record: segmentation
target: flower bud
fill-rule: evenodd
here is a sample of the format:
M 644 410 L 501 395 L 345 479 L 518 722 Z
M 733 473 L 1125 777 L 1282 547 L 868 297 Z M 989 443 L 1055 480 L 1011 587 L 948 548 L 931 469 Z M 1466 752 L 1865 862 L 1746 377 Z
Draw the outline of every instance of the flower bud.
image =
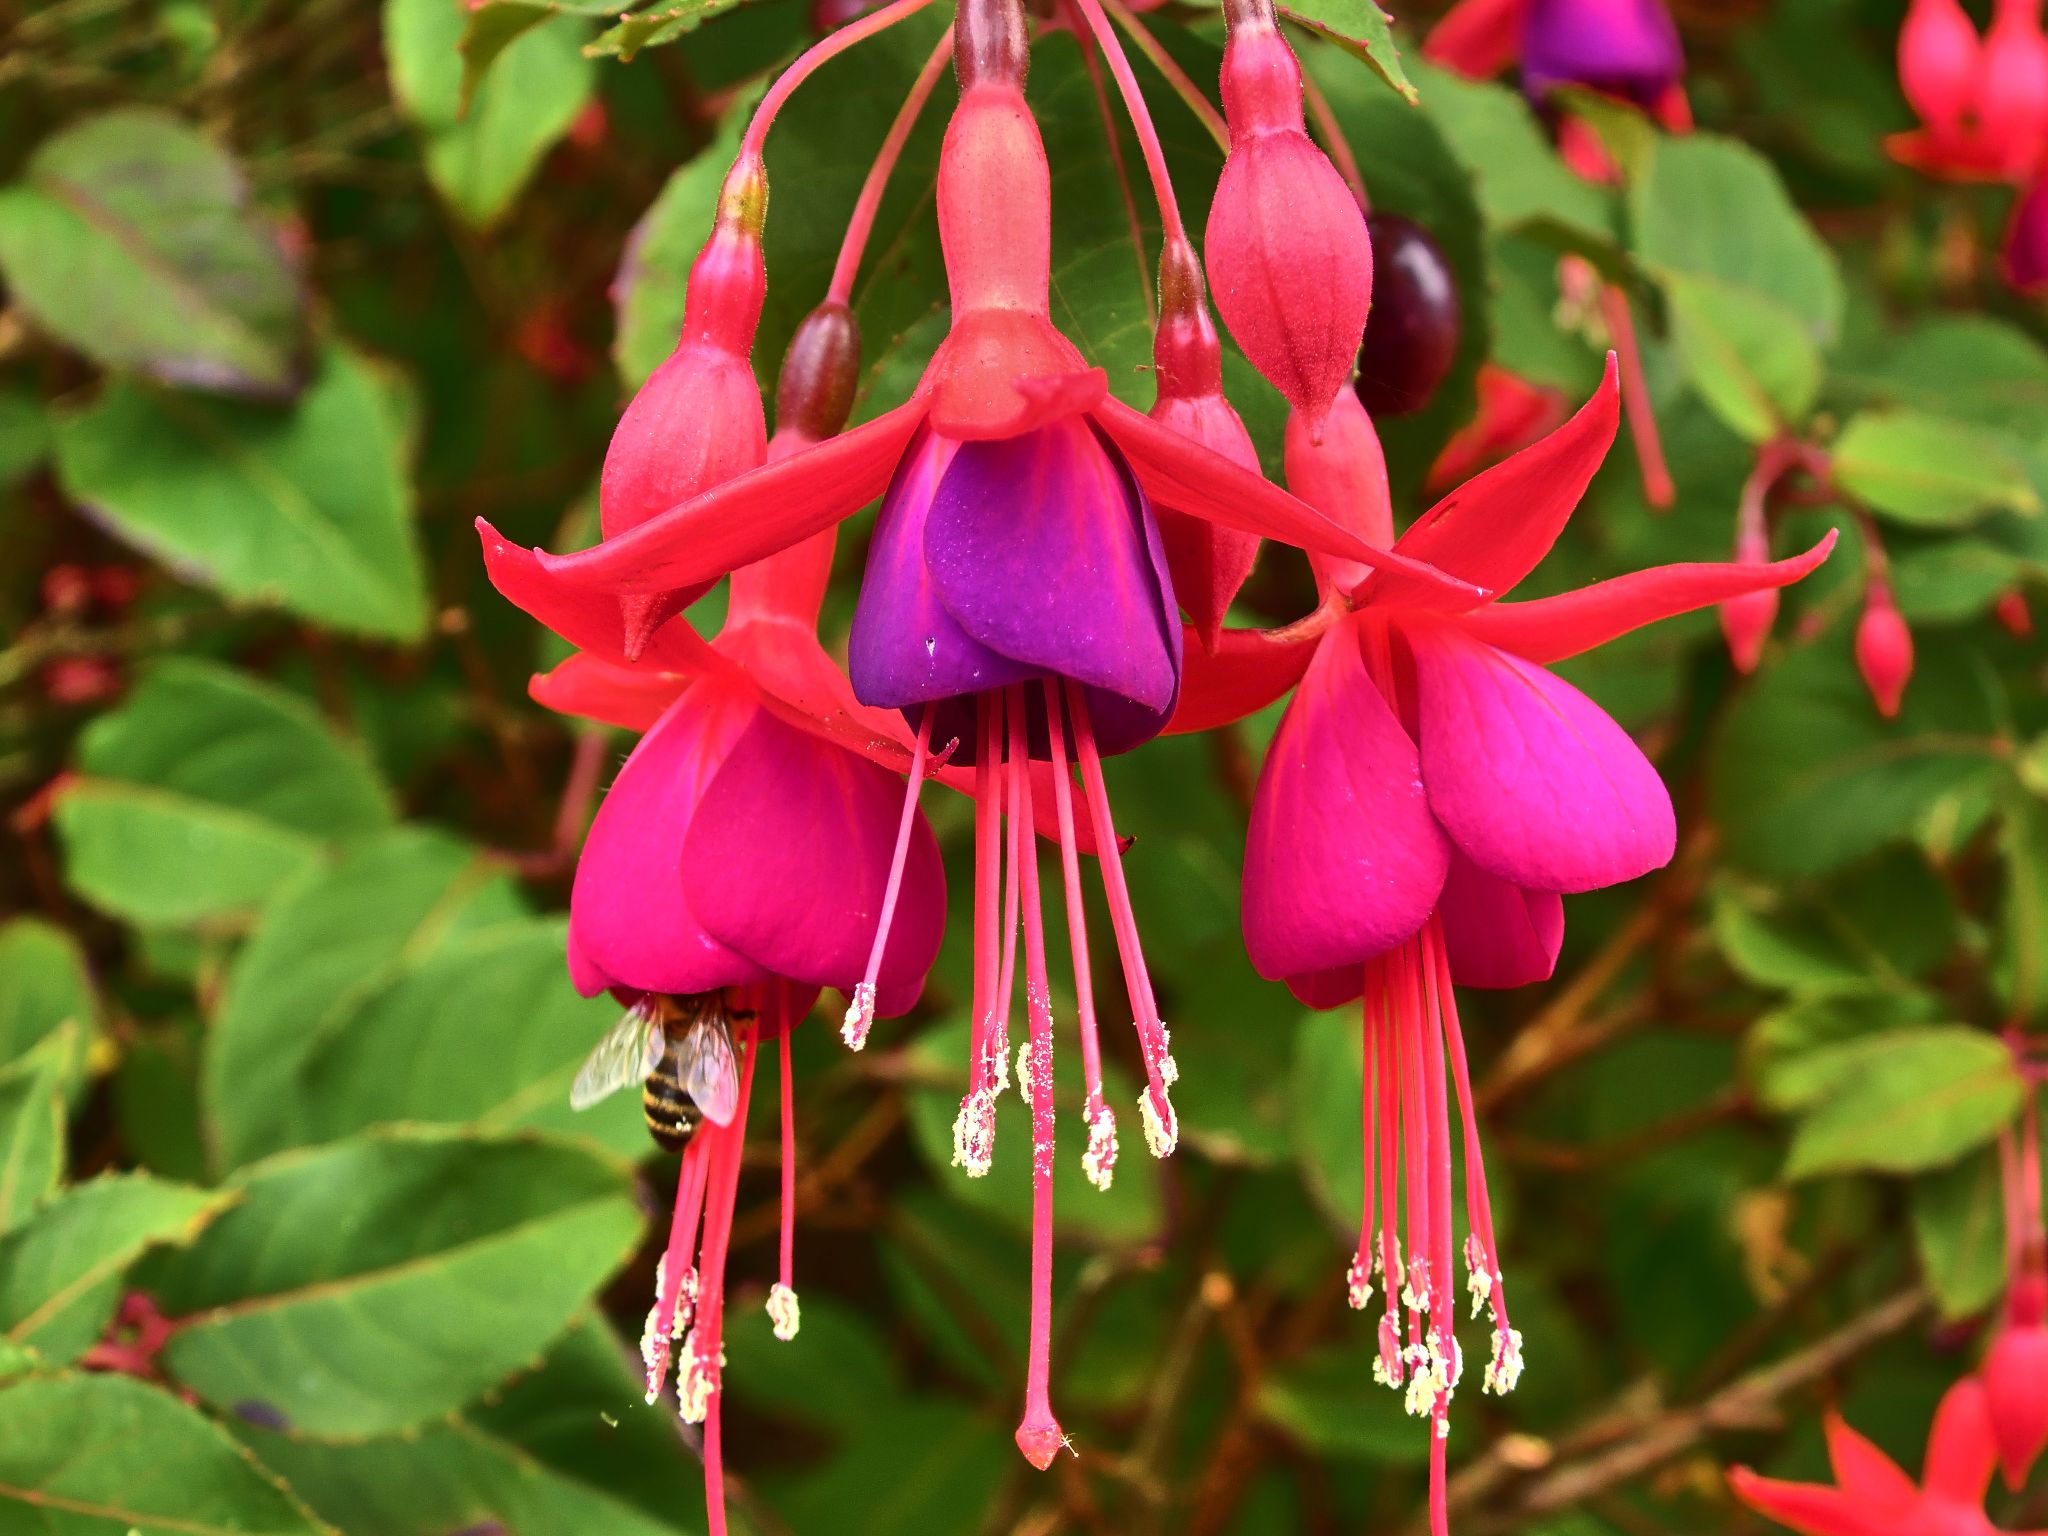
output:
M 2048 1442 L 2048 1337 L 2048 1282 L 2034 1266 L 2024 1266 L 2011 1282 L 2002 1319 L 1982 1369 L 1995 1443 L 2007 1487 L 2018 1490 Z
M 608 449 L 600 481 L 600 523 L 605 538 L 618 536 L 675 505 L 763 463 L 766 443 L 765 418 L 749 358 L 765 295 L 766 275 L 760 240 L 768 188 L 758 157 L 742 156 L 728 175 L 713 230 L 691 268 L 683 327 L 677 347 L 640 388 L 622 416 Z M 705 590 L 692 590 L 621 597 L 625 653 L 635 656 L 655 629 Z
M 1377 548 L 1391 548 L 1393 541 L 1391 501 L 1383 449 L 1367 412 L 1349 388 L 1340 386 L 1328 409 L 1321 433 L 1313 432 L 1300 412 L 1291 413 L 1285 433 L 1284 468 L 1288 489 L 1307 504 Z M 1369 572 L 1361 563 L 1309 553 L 1321 596 L 1333 590 L 1350 592 Z
M 1854 644 L 1857 665 L 1881 715 L 1888 719 L 1896 718 L 1913 668 L 1913 644 L 1910 630 L 1896 606 L 1887 583 L 1874 579 L 1867 590 L 1865 607 L 1858 624 Z
M 2014 586 L 1998 596 L 1993 609 L 1996 620 L 2010 634 L 2019 639 L 2029 638 L 2035 632 L 2030 609 L 2024 590 Z
M 1984 39 L 1976 106 L 1982 135 L 1995 149 L 2001 171 L 2015 177 L 2031 174 L 2039 167 L 2048 137 L 2048 44 L 2034 3 L 2003 4 Z
M 776 432 L 800 432 L 815 442 L 837 435 L 848 421 L 859 381 L 860 337 L 856 319 L 845 304 L 829 299 L 815 308 L 798 326 L 785 353 L 776 386 Z
M 1914 0 L 1898 38 L 1898 65 L 1901 88 L 1918 118 L 1939 135 L 1959 133 L 1975 92 L 1980 50 L 1978 31 L 1957 0 Z
M 1305 134 L 1299 67 L 1267 0 L 1229 0 L 1229 35 L 1222 68 L 1222 94 L 1231 143 L 1207 222 L 1205 249 L 1219 314 L 1248 358 L 1304 418 L 1309 431 L 1318 433 L 1336 391 L 1350 376 L 1371 304 L 1372 254 L 1363 214 L 1341 175 Z
M 1257 451 L 1241 419 L 1223 394 L 1220 343 L 1206 304 L 1201 264 L 1185 239 L 1169 240 L 1162 252 L 1159 278 L 1160 306 L 1154 349 L 1157 397 L 1149 414 L 1154 420 L 1249 470 L 1259 471 Z M 1158 505 L 1155 512 L 1175 595 L 1205 646 L 1214 646 L 1228 608 L 1257 560 L 1260 538 Z
M 1723 602 L 1719 605 L 1719 620 L 1734 666 L 1745 675 L 1755 671 L 1774 624 L 1779 606 L 1779 591 L 1775 588 L 1763 588 Z M 1752 566 L 1768 565 L 1770 557 L 1766 538 L 1760 530 L 1745 530 L 1737 539 L 1735 557 L 1738 564 Z

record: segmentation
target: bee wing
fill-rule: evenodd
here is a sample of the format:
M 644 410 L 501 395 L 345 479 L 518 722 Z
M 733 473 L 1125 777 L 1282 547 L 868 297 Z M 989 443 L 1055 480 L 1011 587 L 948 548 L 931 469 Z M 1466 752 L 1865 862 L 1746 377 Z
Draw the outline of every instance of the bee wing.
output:
M 571 1109 L 585 1110 L 628 1084 L 644 1081 L 659 1061 L 665 1039 L 657 1010 L 643 1002 L 627 1012 L 587 1056 L 570 1090 Z
M 722 1017 L 715 1014 L 699 1018 L 691 1027 L 680 1048 L 683 1087 L 706 1119 L 721 1126 L 731 1123 L 738 1108 L 738 1068 L 730 1033 Z

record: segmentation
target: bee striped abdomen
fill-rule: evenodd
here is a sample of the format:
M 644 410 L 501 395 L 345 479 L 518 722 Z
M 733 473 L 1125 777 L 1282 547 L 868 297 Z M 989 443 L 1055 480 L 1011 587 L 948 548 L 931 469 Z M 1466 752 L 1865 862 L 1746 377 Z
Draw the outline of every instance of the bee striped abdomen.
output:
M 652 1138 L 667 1151 L 680 1154 L 694 1128 L 696 1116 L 694 1105 L 683 1087 L 680 1074 L 681 1062 L 675 1039 L 671 1035 L 654 1070 L 644 1081 L 642 1096 L 643 1116 Z

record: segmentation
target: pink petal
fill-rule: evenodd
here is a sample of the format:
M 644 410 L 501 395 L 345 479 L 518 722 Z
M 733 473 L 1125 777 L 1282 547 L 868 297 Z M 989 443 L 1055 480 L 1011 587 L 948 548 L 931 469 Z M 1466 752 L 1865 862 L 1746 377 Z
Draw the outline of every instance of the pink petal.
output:
M 1423 57 L 1469 79 L 1487 79 L 1504 71 L 1519 55 L 1522 24 L 1530 0 L 1458 0 L 1433 26 L 1423 41 Z
M 509 543 L 486 520 L 476 520 L 488 576 L 502 596 L 581 650 L 608 661 L 626 663 L 619 599 L 614 595 L 565 580 L 544 568 L 539 552 Z M 634 661 L 654 670 L 685 674 L 731 671 L 687 622 L 666 622 L 653 631 Z
M 1924 1493 L 1981 1508 L 1997 1459 L 1988 1396 L 1980 1379 L 1967 1376 L 1950 1388 L 1939 1404 L 1930 1434 L 1922 1480 Z
M 1338 390 L 1317 438 L 1307 417 L 1297 411 L 1289 414 L 1284 440 L 1284 465 L 1287 487 L 1294 494 L 1377 549 L 1393 545 L 1393 516 L 1384 452 L 1371 419 L 1348 383 Z M 1370 573 L 1355 562 L 1334 560 L 1311 554 L 1320 589 L 1347 590 L 1357 587 Z
M 1541 668 L 1476 641 L 1450 622 L 1403 627 L 1415 664 L 1418 735 L 1430 806 L 1450 836 L 1476 865 L 1514 884 L 1536 890 L 1576 893 L 1631 879 L 1668 862 L 1675 848 L 1675 820 L 1668 793 L 1656 771 L 1628 735 L 1579 690 Z
M 1352 560 L 1381 571 L 1399 572 L 1404 593 L 1435 594 L 1443 605 L 1469 607 L 1488 595 L 1401 552 L 1376 548 L 1250 470 L 1236 464 L 1169 429 L 1109 396 L 1090 413 L 1123 453 L 1153 503 L 1230 528 Z
M 1620 414 L 1617 366 L 1610 353 L 1602 383 L 1587 404 L 1559 428 L 1458 487 L 1416 521 L 1396 543 L 1396 550 L 1497 596 L 1510 590 L 1543 559 L 1561 532 L 1612 443 Z M 1360 590 L 1376 604 L 1470 608 L 1474 602 L 1444 603 L 1440 588 L 1417 588 L 1393 574 L 1374 574 Z
M 901 781 L 850 752 L 842 751 L 763 712 L 757 713 L 702 796 L 683 848 L 683 886 L 691 908 L 715 938 L 775 975 L 850 991 L 861 978 L 876 931 L 905 791 Z M 946 884 L 935 841 L 921 816 L 916 821 L 898 905 L 883 958 L 877 1007 L 884 1015 L 906 1011 L 914 1003 L 941 941 Z
M 1847 1494 L 1876 1510 L 1891 1509 L 1903 1515 L 1918 1502 L 1920 1490 L 1910 1477 L 1880 1449 L 1848 1425 L 1837 1412 L 1830 1410 L 1823 1419 L 1830 1463 L 1838 1486 Z
M 692 687 L 645 736 L 628 759 L 599 808 L 578 863 L 572 892 L 569 945 L 572 980 L 586 996 L 609 990 L 688 994 L 767 978 L 767 971 L 713 938 L 690 909 L 681 868 L 685 841 L 700 800 L 732 745 L 759 712 L 750 697 L 707 679 Z
M 1257 536 L 1222 527 L 1161 505 L 1153 507 L 1176 596 L 1204 648 L 1216 645 L 1227 610 L 1256 562 L 1261 540 Z M 1249 470 L 1257 471 L 1258 455 L 1247 430 L 1219 389 L 1209 394 L 1161 395 L 1150 412 L 1152 420 Z
M 585 652 L 577 652 L 546 673 L 532 677 L 528 692 L 536 702 L 558 713 L 596 721 L 643 733 L 649 730 L 689 684 L 690 679 L 675 674 L 616 664 Z
M 2048 1442 L 2048 1326 L 2010 1324 L 2001 1328 L 1986 1357 L 1982 1374 L 2003 1473 L 2008 1488 L 2016 1490 L 2023 1485 L 2032 1466 Z
M 1729 1486 L 1739 1501 L 1763 1516 L 1806 1536 L 1898 1536 L 1897 1521 L 1875 1515 L 1850 1495 L 1833 1488 L 1768 1479 L 1739 1466 L 1728 1470 Z
M 1326 608 L 1283 630 L 1224 630 L 1212 651 L 1193 643 L 1185 647 L 1180 699 L 1166 729 L 1169 734 L 1185 734 L 1211 729 L 1235 721 L 1266 707 L 1296 683 L 1314 655 L 1316 642 L 1337 617 L 1337 609 Z
M 1427 809 L 1415 748 L 1364 667 L 1356 625 L 1344 624 L 1326 634 L 1278 730 L 1259 779 L 1248 831 L 1243 887 L 1243 923 L 1247 952 L 1260 974 L 1274 980 L 1345 966 L 1353 968 L 1418 931 L 1434 906 L 1446 873 L 1450 847 Z
M 704 584 L 830 527 L 882 494 L 902 452 L 926 411 L 926 401 L 917 398 L 844 434 L 751 471 L 666 510 L 621 535 L 569 556 L 537 555 L 542 569 L 563 581 L 612 593 L 654 593 Z
M 1801 555 L 1765 564 L 1721 563 L 1673 564 L 1635 572 L 1556 596 L 1522 603 L 1493 603 L 1464 617 L 1465 632 L 1496 647 L 1545 665 L 1588 651 L 1647 624 L 1753 593 L 1783 588 L 1803 578 L 1829 556 L 1838 535 L 1832 529 L 1816 545 Z
M 1304 1007 L 1327 1012 L 1360 998 L 1364 987 L 1365 967 L 1359 964 L 1348 964 L 1284 978 L 1288 990 Z
M 1438 906 L 1454 983 L 1464 987 L 1506 989 L 1548 979 L 1553 974 L 1565 929 L 1561 898 L 1554 892 L 1525 890 L 1480 869 L 1454 850 Z

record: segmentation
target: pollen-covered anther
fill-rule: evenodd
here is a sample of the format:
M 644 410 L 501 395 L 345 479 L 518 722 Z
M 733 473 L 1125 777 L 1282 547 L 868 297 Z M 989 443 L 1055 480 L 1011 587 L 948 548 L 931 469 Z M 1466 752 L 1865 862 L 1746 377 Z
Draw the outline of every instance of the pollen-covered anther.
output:
M 1373 1294 L 1371 1259 L 1361 1250 L 1352 1257 L 1346 1272 L 1347 1301 L 1352 1310 L 1366 1310 Z
M 1429 1261 L 1419 1255 L 1409 1261 L 1401 1296 L 1402 1303 L 1412 1310 L 1428 1312 L 1431 1292 Z
M 1138 1100 L 1145 1137 L 1149 1150 L 1155 1158 L 1164 1158 L 1171 1155 L 1177 1147 L 1178 1137 L 1177 1114 L 1163 1093 L 1155 1096 L 1150 1090 L 1141 1093 Z
M 977 1089 L 964 1096 L 954 1126 L 954 1147 L 953 1164 L 963 1168 L 969 1177 L 983 1177 L 991 1167 L 995 1125 L 994 1090 Z
M 693 1324 L 700 1291 L 698 1272 L 694 1265 L 685 1271 L 679 1285 L 675 1312 L 671 1322 L 670 1333 L 672 1339 L 679 1342 L 684 1339 Z
M 1007 1026 L 998 1020 L 991 1024 L 985 1049 L 985 1063 L 992 1078 L 991 1094 L 998 1097 L 1009 1088 L 1009 1059 Z M 1020 1092 L 1026 1092 L 1020 1083 Z
M 1157 1070 L 1163 1086 L 1170 1087 L 1178 1081 L 1180 1075 L 1178 1065 L 1170 1050 L 1170 1031 L 1162 1022 L 1159 1027 L 1158 1045 L 1160 1053 L 1157 1063 Z
M 1503 1396 L 1514 1390 L 1524 1369 L 1522 1334 L 1519 1330 L 1508 1328 L 1497 1331 L 1494 1338 L 1492 1358 L 1486 1370 L 1483 1390 Z
M 1399 1389 L 1405 1376 L 1397 1324 L 1391 1309 L 1383 1313 L 1378 1330 L 1378 1353 L 1372 1367 L 1374 1379 L 1383 1386 Z
M 693 1329 L 682 1343 L 683 1362 L 678 1381 L 679 1416 L 685 1423 L 700 1424 L 705 1421 L 711 1399 L 719 1389 L 720 1374 L 727 1361 L 722 1348 L 714 1359 L 698 1355 L 695 1333 Z
M 1418 1343 L 1409 1345 L 1401 1357 L 1407 1370 L 1407 1382 L 1404 1403 L 1406 1414 L 1419 1417 L 1431 1414 L 1445 1389 L 1440 1354 L 1427 1345 Z
M 798 1296 L 793 1288 L 778 1282 L 771 1286 L 764 1306 L 771 1320 L 774 1337 L 788 1343 L 797 1337 L 800 1327 L 800 1308 Z
M 844 1015 L 841 1031 L 842 1039 L 849 1049 L 859 1051 L 864 1048 L 875 1017 L 876 1001 L 876 987 L 871 983 L 863 981 L 856 985 Z
M 1106 1192 L 1110 1189 L 1119 1149 L 1114 1115 L 1107 1105 L 1099 1105 L 1088 1116 L 1088 1144 L 1082 1158 L 1083 1169 L 1089 1181 L 1099 1189 Z
M 1031 1041 L 1027 1038 L 1018 1045 L 1016 1056 L 1016 1073 L 1019 1097 L 1030 1107 L 1033 1078 L 1031 1067 Z

